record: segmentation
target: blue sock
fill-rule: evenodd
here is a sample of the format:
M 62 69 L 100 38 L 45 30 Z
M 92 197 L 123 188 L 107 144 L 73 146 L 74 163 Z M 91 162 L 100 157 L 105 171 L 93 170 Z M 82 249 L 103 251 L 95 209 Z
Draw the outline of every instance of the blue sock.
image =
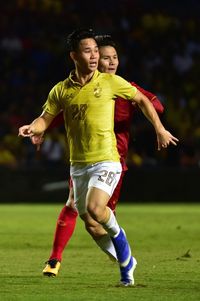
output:
M 131 253 L 129 245 L 125 235 L 122 229 L 120 227 L 120 231 L 117 237 L 113 237 L 111 238 L 115 247 L 116 252 L 119 263 L 121 264 L 125 263 L 129 258 L 130 261 L 130 257 Z M 127 264 L 129 263 L 128 261 Z

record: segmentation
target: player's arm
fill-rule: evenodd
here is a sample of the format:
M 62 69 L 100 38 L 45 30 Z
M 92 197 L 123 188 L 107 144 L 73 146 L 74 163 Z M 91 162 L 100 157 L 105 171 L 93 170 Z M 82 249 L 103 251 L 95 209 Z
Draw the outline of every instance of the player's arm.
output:
M 19 132 L 18 135 L 24 137 L 30 137 L 36 135 L 42 135 L 49 126 L 53 120 L 55 116 L 54 116 L 50 114 L 45 111 L 43 111 L 41 115 L 37 118 L 30 124 L 29 125 L 25 125 L 19 128 Z
M 177 145 L 178 139 L 172 135 L 169 131 L 167 131 L 161 122 L 159 117 L 151 102 L 150 102 L 146 96 L 137 89 L 137 91 L 133 101 L 137 103 L 143 113 L 152 124 L 153 125 L 156 132 L 158 145 L 158 149 L 159 151 L 162 147 L 166 148 L 169 144 Z
M 133 82 L 130 83 L 134 86 L 141 92 L 150 100 L 154 107 L 158 114 L 159 113 L 163 113 L 164 109 L 163 105 L 160 101 L 156 95 L 144 89 L 135 83 Z
M 40 149 L 40 147 L 44 140 L 44 135 L 45 133 L 44 132 L 39 135 L 34 134 L 34 135 L 30 137 L 31 139 L 32 144 L 37 146 L 36 147 L 37 151 L 41 150 Z M 53 128 L 58 127 L 62 124 L 62 126 L 64 122 L 63 113 L 64 112 L 60 112 L 54 119 L 51 123 L 48 128 L 48 130 Z

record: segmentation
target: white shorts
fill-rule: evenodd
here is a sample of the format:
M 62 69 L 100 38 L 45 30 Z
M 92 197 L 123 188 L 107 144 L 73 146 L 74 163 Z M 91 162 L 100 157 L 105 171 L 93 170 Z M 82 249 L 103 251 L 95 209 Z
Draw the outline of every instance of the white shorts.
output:
M 120 162 L 101 162 L 89 165 L 79 164 L 75 164 L 71 165 L 70 169 L 70 173 L 73 183 L 74 194 L 75 206 L 79 213 L 81 215 L 87 212 L 86 205 L 86 196 L 89 188 L 94 187 L 98 188 L 106 192 L 110 196 L 112 196 L 114 190 L 117 185 L 121 175 L 122 169 Z

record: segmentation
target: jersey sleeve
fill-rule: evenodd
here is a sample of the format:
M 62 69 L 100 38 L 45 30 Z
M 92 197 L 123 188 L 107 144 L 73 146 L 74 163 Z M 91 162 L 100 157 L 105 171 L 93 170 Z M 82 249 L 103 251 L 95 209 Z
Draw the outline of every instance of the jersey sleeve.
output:
M 58 115 L 62 109 L 60 103 L 61 86 L 61 82 L 59 83 L 53 87 L 49 93 L 49 94 L 46 101 L 42 107 L 44 111 L 54 116 Z
M 155 94 L 152 93 L 140 87 L 140 86 L 133 82 L 131 82 L 131 86 L 132 85 L 135 87 L 141 92 L 150 100 L 153 105 L 155 109 L 158 113 L 163 113 L 164 109 L 164 107 L 160 101 Z
M 130 84 L 131 83 L 127 81 L 121 77 L 117 75 L 110 75 L 112 78 L 111 82 L 112 88 L 114 92 L 114 96 L 119 98 L 120 97 L 124 99 L 131 100 L 133 100 L 137 92 L 137 87 Z

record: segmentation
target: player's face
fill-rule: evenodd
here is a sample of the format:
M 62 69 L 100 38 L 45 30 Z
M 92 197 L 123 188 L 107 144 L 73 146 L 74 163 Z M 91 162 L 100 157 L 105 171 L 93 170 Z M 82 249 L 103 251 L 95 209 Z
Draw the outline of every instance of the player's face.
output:
M 92 72 L 96 70 L 98 66 L 99 54 L 99 52 L 97 44 L 95 40 L 91 38 L 87 38 L 80 41 L 79 48 L 77 52 L 76 52 L 74 56 L 76 67 L 83 73 L 87 73 L 85 74 Z
M 98 67 L 99 71 L 107 73 L 115 74 L 117 70 L 119 63 L 118 56 L 116 51 L 114 47 L 110 46 L 100 46 L 99 49 L 100 56 L 99 63 Z

